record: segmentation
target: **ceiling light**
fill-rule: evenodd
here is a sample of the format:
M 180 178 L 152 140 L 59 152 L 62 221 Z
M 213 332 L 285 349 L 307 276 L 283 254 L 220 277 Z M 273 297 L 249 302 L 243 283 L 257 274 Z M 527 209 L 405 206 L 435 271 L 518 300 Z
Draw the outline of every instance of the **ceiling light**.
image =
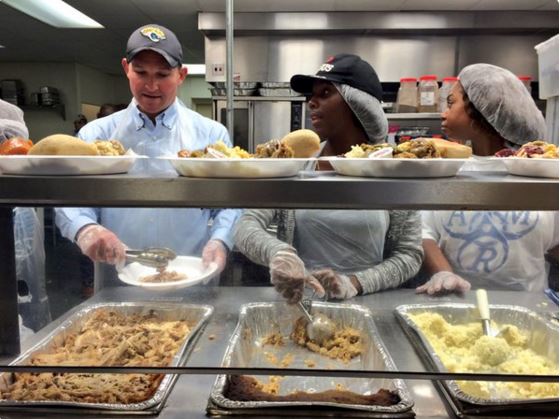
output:
M 206 66 L 203 64 L 183 64 L 183 67 L 187 67 L 188 71 L 188 75 L 205 75 L 206 73 Z
M 0 0 L 2 2 L 26 14 L 52 26 L 59 28 L 103 28 L 103 26 L 78 10 L 61 0 Z

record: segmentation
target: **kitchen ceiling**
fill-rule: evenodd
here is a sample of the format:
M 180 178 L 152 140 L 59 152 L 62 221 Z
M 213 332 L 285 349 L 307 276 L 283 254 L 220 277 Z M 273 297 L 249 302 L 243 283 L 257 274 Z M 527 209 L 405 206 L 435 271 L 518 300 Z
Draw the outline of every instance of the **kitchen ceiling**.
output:
M 0 35 L 0 62 L 76 62 L 112 74 L 121 74 L 120 64 L 128 37 L 135 28 L 148 23 L 159 23 L 174 31 L 183 45 L 185 63 L 204 63 L 204 38 L 198 27 L 197 12 L 224 12 L 226 0 L 65 0 L 69 4 L 102 24 L 106 29 L 57 29 L 34 19 L 4 4 L 0 1 L 0 27 L 4 28 Z M 234 0 L 235 12 L 298 12 L 321 11 L 329 12 L 358 11 L 422 11 L 431 10 L 454 11 L 516 10 L 539 11 L 558 10 L 558 2 L 553 0 L 307 0 Z

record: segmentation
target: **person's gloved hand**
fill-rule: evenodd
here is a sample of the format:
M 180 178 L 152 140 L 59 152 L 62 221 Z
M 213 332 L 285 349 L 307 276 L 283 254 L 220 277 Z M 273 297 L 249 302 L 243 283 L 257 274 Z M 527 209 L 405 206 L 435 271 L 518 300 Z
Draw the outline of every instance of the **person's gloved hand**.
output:
M 435 274 L 424 284 L 416 288 L 416 293 L 426 293 L 429 295 L 449 293 L 455 291 L 461 293 L 470 290 L 471 286 L 470 282 L 451 272 L 447 271 L 440 271 Z
M 272 258 L 269 264 L 271 281 L 277 291 L 285 298 L 289 304 L 294 304 L 300 301 L 303 296 L 304 286 L 307 285 L 313 289 L 320 296 L 324 296 L 324 291 L 321 285 L 313 277 L 309 276 L 305 268 L 303 261 L 299 258 L 295 252 L 288 250 L 283 250 L 277 252 Z
M 76 241 L 83 254 L 87 255 L 93 262 L 102 262 L 117 265 L 123 265 L 125 260 L 125 252 L 126 246 L 118 238 L 114 233 L 100 225 L 96 224 L 92 224 L 84 227 L 79 233 Z
M 202 259 L 203 265 L 206 269 L 210 263 L 214 262 L 218 267 L 218 272 L 216 273 L 221 273 L 224 269 L 226 264 L 228 251 L 224 243 L 219 240 L 215 239 L 210 239 L 207 243 L 203 249 L 202 254 Z
M 347 275 L 339 274 L 330 269 L 323 269 L 312 273 L 313 277 L 316 278 L 325 290 L 329 299 L 340 299 L 342 300 L 351 298 L 357 295 L 358 291 L 350 279 Z

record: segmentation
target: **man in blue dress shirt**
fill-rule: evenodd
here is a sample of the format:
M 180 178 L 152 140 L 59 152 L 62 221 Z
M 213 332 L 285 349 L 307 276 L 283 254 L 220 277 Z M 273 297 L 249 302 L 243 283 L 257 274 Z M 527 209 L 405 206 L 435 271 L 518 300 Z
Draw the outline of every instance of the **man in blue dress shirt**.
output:
M 122 58 L 122 66 L 128 79 L 133 98 L 127 108 L 103 118 L 92 121 L 81 129 L 78 136 L 87 141 L 99 139 L 118 139 L 126 149 L 132 149 L 135 153 L 151 157 L 166 155 L 176 156 L 180 149 L 197 150 L 220 140 L 231 147 L 229 136 L 224 126 L 189 109 L 177 97 L 177 91 L 187 75 L 187 69 L 182 67 L 182 47 L 173 32 L 163 26 L 152 24 L 141 27 L 133 32 L 127 43 L 126 58 Z M 125 248 L 166 247 L 172 248 L 178 255 L 201 255 L 205 264 L 216 262 L 221 272 L 225 266 L 228 249 L 232 246 L 231 230 L 240 214 L 240 210 L 228 209 L 217 210 L 193 208 L 183 209 L 121 208 L 58 208 L 56 212 L 56 222 L 64 236 L 76 242 L 82 251 L 94 261 L 114 265 L 124 262 Z M 168 162 L 154 159 L 141 159 L 134 165 L 134 172 L 176 174 Z

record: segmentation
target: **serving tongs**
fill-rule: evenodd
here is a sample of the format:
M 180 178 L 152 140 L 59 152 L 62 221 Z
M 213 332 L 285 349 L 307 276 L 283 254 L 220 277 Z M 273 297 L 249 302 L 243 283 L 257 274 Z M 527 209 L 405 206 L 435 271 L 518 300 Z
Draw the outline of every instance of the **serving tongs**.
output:
M 149 247 L 151 248 L 139 249 L 126 249 L 125 252 L 127 262 L 137 262 L 143 265 L 155 268 L 159 270 L 163 270 L 168 266 L 169 262 L 177 257 L 176 253 L 172 250 L 168 248 L 158 247 Z

